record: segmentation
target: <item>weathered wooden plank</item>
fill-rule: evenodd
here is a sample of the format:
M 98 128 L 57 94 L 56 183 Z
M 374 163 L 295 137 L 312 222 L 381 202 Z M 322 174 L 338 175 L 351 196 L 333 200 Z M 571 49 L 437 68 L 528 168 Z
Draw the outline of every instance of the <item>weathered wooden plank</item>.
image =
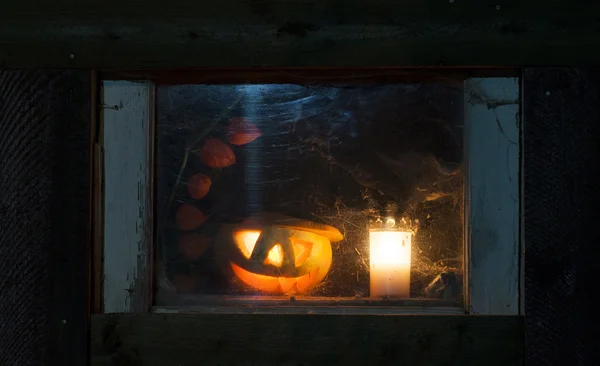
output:
M 152 308 L 152 312 L 164 314 L 177 314 L 181 313 L 188 314 L 257 314 L 283 315 L 282 314 L 326 315 L 330 316 L 347 315 L 374 315 L 378 316 L 401 315 L 464 315 L 464 309 L 458 307 L 428 306 L 411 305 L 405 306 L 330 306 L 317 303 L 311 305 L 303 304 L 299 304 L 296 306 L 270 306 L 261 303 L 244 306 L 236 306 L 231 304 L 216 306 L 211 305 L 191 306 L 157 306 Z
M 154 99 L 153 86 L 146 82 L 104 81 L 102 91 L 103 148 L 104 166 L 104 260 L 103 266 L 104 276 L 103 293 L 105 313 L 115 312 L 148 311 L 151 305 L 152 295 L 151 251 L 153 232 L 152 220 L 153 174 L 152 164 L 153 148 L 152 135 L 154 119 L 153 103 Z
M 256 296 L 246 295 L 238 296 L 179 294 L 170 293 L 164 297 L 159 293 L 155 303 L 161 304 L 152 308 L 152 312 L 163 313 L 194 313 L 217 314 L 312 314 L 335 315 L 345 314 L 364 315 L 445 315 L 450 314 L 462 315 L 466 312 L 462 306 L 457 306 L 456 302 L 433 299 L 383 300 L 358 299 L 354 297 L 278 296 Z
M 88 361 L 89 307 L 89 245 L 91 236 L 90 179 L 91 168 L 90 129 L 90 71 L 22 70 L 0 70 L 0 365 L 83 365 Z
M 93 150 L 92 197 L 92 209 L 93 207 L 92 228 L 93 232 L 91 254 L 92 252 L 91 269 L 91 309 L 92 313 L 102 313 L 104 307 L 103 290 L 104 274 L 103 270 L 104 232 L 104 180 L 103 131 L 102 124 L 100 120 L 101 90 L 101 84 L 98 77 L 98 72 L 92 70 L 91 75 L 92 83 L 90 105 L 91 103 L 92 134 Z
M 524 75 L 522 72 L 519 83 L 520 91 L 520 98 L 521 106 L 520 137 L 519 148 L 520 152 L 519 165 L 520 172 L 519 203 L 519 223 L 520 227 L 519 234 L 520 245 L 519 252 L 519 305 L 519 315 L 525 315 L 525 298 L 526 300 L 525 291 L 526 286 L 525 275 L 525 267 L 526 263 L 525 258 L 526 241 L 525 236 L 526 229 L 525 212 L 525 189 L 526 185 L 525 180 L 526 169 L 525 158 L 525 129 L 526 120 L 525 113 L 526 109 L 525 102 L 525 98 L 523 94 L 525 81 Z M 533 104 L 530 108 L 535 108 Z
M 573 6 L 569 0 L 528 1 L 508 0 L 472 0 L 450 1 L 426 0 L 225 0 L 221 1 L 159 0 L 141 2 L 133 0 L 84 0 L 76 2 L 68 0 L 47 1 L 34 0 L 5 4 L 0 15 L 0 65 L 28 67 L 155 68 L 277 66 L 332 66 L 515 65 L 530 64 L 541 65 L 592 64 L 600 62 L 600 4 L 593 2 Z
M 350 82 L 355 85 L 366 84 L 442 82 L 453 82 L 467 78 L 496 77 L 518 77 L 521 69 L 514 67 L 433 67 L 416 68 L 394 67 L 369 67 L 359 68 L 355 67 L 325 68 L 245 68 L 232 68 L 167 70 L 142 69 L 136 70 L 111 70 L 100 73 L 104 80 L 149 80 L 161 85 L 202 84 L 237 84 L 241 83 L 272 84 L 290 83 L 302 85 L 312 85 L 316 83 L 329 84 L 346 84 Z
M 150 366 L 157 365 L 296 365 L 300 364 L 321 365 L 415 365 L 522 365 L 524 357 L 523 319 L 519 317 L 457 316 L 378 316 L 356 315 L 329 316 L 309 315 L 209 315 L 160 314 L 107 314 L 92 316 L 91 366 L 130 364 Z
M 600 176 L 597 171 L 600 159 L 600 68 L 524 68 L 523 73 L 524 162 L 525 166 L 523 180 L 525 187 L 523 214 L 525 222 L 524 233 L 526 247 L 525 274 L 525 304 L 528 365 L 545 365 L 596 364 L 600 354 L 598 327 L 598 301 L 591 293 L 597 288 L 599 230 L 597 213 L 600 200 Z
M 485 78 L 483 79 L 470 79 L 465 82 L 465 121 L 468 161 L 466 192 L 466 205 L 467 219 L 466 242 L 468 282 L 466 304 L 470 314 L 519 315 L 520 301 L 521 266 L 520 233 L 520 154 L 519 82 L 517 78 Z

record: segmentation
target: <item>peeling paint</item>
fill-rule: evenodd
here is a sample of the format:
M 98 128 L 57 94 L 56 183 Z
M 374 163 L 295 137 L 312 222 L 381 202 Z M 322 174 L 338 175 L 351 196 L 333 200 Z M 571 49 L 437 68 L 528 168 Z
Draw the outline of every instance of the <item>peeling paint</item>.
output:
M 105 105 L 119 105 L 119 108 L 104 110 L 104 160 L 105 171 L 104 264 L 104 309 L 106 313 L 140 311 L 144 309 L 150 280 L 147 271 L 150 267 L 149 254 L 152 231 L 149 222 L 151 203 L 148 199 L 151 175 L 148 169 L 135 169 L 146 165 L 149 159 L 149 123 L 137 123 L 139 117 L 150 119 L 151 88 L 149 84 L 119 81 L 103 82 L 104 101 Z
M 515 315 L 519 310 L 520 253 L 519 232 L 520 219 L 519 214 L 519 155 L 519 87 L 518 80 L 514 78 L 486 78 L 466 80 L 465 85 L 465 125 L 467 132 L 469 183 L 466 191 L 471 195 L 467 199 L 468 205 L 467 210 L 469 222 L 468 245 L 468 308 L 472 314 Z
M 489 109 L 494 109 L 501 106 L 514 105 L 519 105 L 518 92 L 513 97 L 512 93 L 504 93 L 499 96 L 495 95 L 488 95 L 489 89 L 484 89 L 481 82 L 471 78 L 468 89 L 468 103 L 475 105 L 485 105 Z M 505 85 L 498 85 L 498 89 L 505 88 Z M 496 89 L 494 94 L 498 94 Z M 518 83 L 517 85 L 517 91 L 518 89 Z

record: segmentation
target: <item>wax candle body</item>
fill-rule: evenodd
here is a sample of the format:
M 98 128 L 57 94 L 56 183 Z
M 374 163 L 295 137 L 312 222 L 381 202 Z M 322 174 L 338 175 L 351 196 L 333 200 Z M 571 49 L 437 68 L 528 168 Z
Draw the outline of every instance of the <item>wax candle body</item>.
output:
M 370 230 L 370 297 L 377 297 L 408 298 L 410 294 L 411 247 L 412 234 L 410 232 L 385 230 Z

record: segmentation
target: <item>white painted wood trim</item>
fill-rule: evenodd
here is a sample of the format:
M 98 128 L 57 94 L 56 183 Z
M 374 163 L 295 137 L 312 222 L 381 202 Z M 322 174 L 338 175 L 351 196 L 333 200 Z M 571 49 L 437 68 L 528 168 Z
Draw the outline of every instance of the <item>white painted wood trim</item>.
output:
M 104 275 L 103 292 L 105 313 L 117 313 L 139 311 L 149 311 L 152 291 L 151 254 L 153 231 L 152 225 L 153 173 L 152 169 L 154 116 L 154 87 L 148 82 L 104 81 L 102 87 L 102 114 L 104 150 L 104 258 L 103 267 Z
M 465 151 L 467 159 L 467 165 L 465 181 L 465 215 L 466 225 L 465 236 L 466 266 L 465 301 L 468 313 L 473 314 L 506 315 L 517 315 L 520 311 L 521 272 L 520 219 L 520 122 L 519 83 L 518 78 L 483 78 L 466 80 L 464 84 L 465 98 Z

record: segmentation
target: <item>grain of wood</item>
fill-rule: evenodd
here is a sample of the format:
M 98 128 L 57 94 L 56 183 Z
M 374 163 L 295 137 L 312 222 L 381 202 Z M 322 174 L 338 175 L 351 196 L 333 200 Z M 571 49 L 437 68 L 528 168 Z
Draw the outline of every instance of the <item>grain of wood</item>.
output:
M 465 121 L 468 161 L 466 194 L 467 200 L 467 275 L 468 281 L 466 302 L 469 313 L 474 314 L 499 315 L 518 315 L 519 311 L 521 273 L 520 212 L 520 117 L 519 84 L 517 78 L 480 78 L 466 80 L 465 85 Z
M 327 316 L 317 315 L 255 315 L 113 314 L 95 315 L 92 320 L 91 353 L 91 366 L 126 365 L 162 366 L 176 365 L 328 365 L 522 365 L 524 344 L 523 319 L 519 317 L 455 316 L 382 316 L 348 315 Z
M 152 85 L 144 82 L 104 81 L 102 91 L 103 148 L 104 166 L 104 240 L 103 263 L 104 279 L 103 290 L 104 312 L 128 312 L 133 311 L 148 312 L 152 301 L 152 288 L 151 257 L 153 238 L 152 206 L 153 192 L 152 188 L 153 172 L 152 167 L 153 145 L 151 132 L 153 128 L 154 118 L 152 106 L 154 95 Z
M 147 68 L 302 66 L 390 66 L 539 65 L 594 64 L 600 61 L 600 38 L 597 25 L 600 5 L 590 2 L 573 7 L 569 0 L 531 1 L 511 1 L 499 10 L 497 0 L 436 1 L 390 0 L 367 1 L 359 0 L 271 0 L 261 1 L 227 0 L 217 2 L 182 0 L 145 1 L 142 7 L 138 1 L 59 0 L 51 2 L 35 1 L 6 3 L 0 16 L 0 66 L 17 67 Z
M 595 297 L 590 295 L 597 288 L 599 230 L 597 213 L 600 200 L 600 176 L 597 172 L 600 151 L 600 69 L 571 67 L 555 68 L 532 67 L 523 69 L 524 164 L 526 169 L 523 179 L 525 190 L 523 213 L 525 222 L 524 233 L 526 248 L 524 283 L 526 297 L 524 303 L 526 316 L 528 365 L 579 365 L 596 364 L 600 350 L 598 346 L 598 303 Z
M 103 283 L 104 279 L 103 264 L 104 236 L 104 206 L 103 202 L 104 192 L 104 182 L 103 131 L 102 124 L 100 118 L 100 109 L 101 99 L 100 94 L 101 84 L 99 80 L 97 71 L 91 70 L 91 122 L 93 150 L 92 163 L 93 161 L 92 186 L 92 205 L 93 209 L 92 224 L 93 235 L 92 240 L 92 259 L 91 263 L 92 267 L 91 276 L 92 289 L 91 300 L 93 313 L 102 313 L 104 305 L 103 292 Z
M 346 83 L 350 82 L 357 85 L 394 83 L 453 82 L 467 78 L 492 77 L 518 77 L 520 68 L 496 67 L 408 68 L 402 67 L 379 67 L 293 68 L 255 68 L 245 67 L 237 69 L 222 68 L 214 69 L 172 69 L 168 70 L 152 69 L 120 70 L 107 70 L 100 73 L 104 80 L 149 80 L 161 85 L 202 84 L 236 84 L 242 82 L 256 84 L 274 84 L 291 83 L 301 85 L 312 85 L 316 83 L 331 84 Z
M 45 364 L 84 365 L 88 357 L 89 276 L 90 210 L 90 90 L 89 72 L 40 70 L 34 71 L 12 70 L 0 70 L 0 365 L 40 365 Z

